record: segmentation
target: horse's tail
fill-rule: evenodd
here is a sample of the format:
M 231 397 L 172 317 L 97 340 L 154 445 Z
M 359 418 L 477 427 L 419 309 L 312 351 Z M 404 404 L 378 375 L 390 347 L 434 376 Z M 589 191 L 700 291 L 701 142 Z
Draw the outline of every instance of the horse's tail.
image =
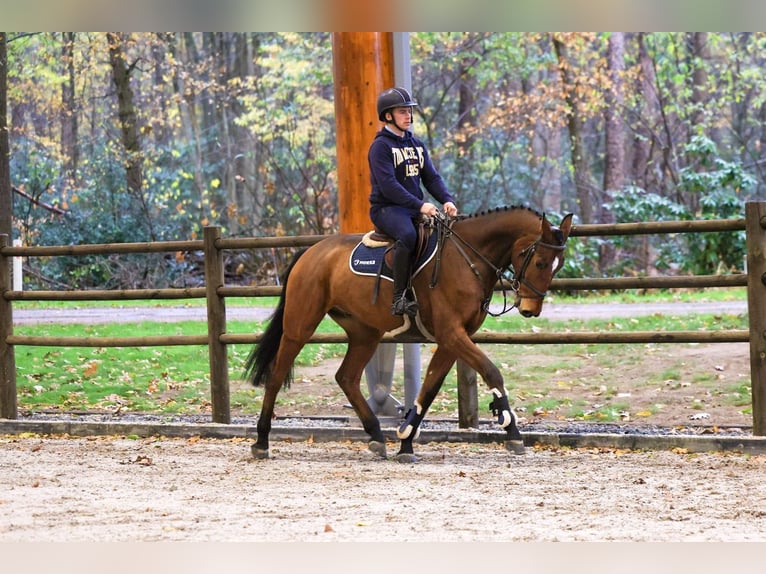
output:
M 290 274 L 294 266 L 306 249 L 297 252 L 287 269 L 282 279 L 283 287 L 277 307 L 274 311 L 258 345 L 253 348 L 245 363 L 245 379 L 250 381 L 255 386 L 259 386 L 271 373 L 271 368 L 278 351 L 283 331 L 283 323 L 285 304 L 285 294 Z M 285 387 L 292 383 L 293 373 L 291 368 L 284 382 Z

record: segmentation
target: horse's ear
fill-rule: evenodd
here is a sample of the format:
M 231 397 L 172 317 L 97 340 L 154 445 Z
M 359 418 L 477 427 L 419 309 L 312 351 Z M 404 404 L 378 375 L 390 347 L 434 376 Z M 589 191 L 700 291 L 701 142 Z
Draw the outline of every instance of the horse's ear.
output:
M 541 220 L 541 233 L 542 235 L 545 231 L 549 231 L 551 229 L 551 225 L 545 213 L 543 213 Z
M 566 215 L 562 221 L 559 227 L 562 233 L 565 241 L 567 239 L 571 231 L 573 216 L 572 212 L 571 214 Z

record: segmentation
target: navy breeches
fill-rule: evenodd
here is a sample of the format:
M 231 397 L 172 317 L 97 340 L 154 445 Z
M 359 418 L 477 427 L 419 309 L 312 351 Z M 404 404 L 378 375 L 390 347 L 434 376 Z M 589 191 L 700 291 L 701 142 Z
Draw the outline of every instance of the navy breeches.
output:
M 376 227 L 387 235 L 403 243 L 406 248 L 411 251 L 416 248 L 417 234 L 413 219 L 416 215 L 411 210 L 398 206 L 373 206 L 370 211 L 370 216 L 372 221 Z

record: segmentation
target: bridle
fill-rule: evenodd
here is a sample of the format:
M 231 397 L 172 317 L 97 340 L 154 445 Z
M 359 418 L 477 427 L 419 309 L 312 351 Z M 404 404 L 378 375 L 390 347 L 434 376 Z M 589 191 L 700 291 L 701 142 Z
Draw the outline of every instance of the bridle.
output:
M 479 281 L 482 281 L 481 273 L 474 262 L 470 258 L 463 247 L 467 247 L 471 251 L 488 266 L 492 269 L 501 287 L 503 295 L 503 309 L 497 313 L 490 312 L 491 294 L 482 302 L 482 310 L 491 316 L 496 317 L 504 314 L 517 307 L 517 301 L 521 299 L 544 299 L 548 291 L 541 291 L 526 279 L 525 275 L 538 246 L 556 251 L 561 251 L 565 250 L 565 245 L 555 245 L 544 242 L 539 238 L 532 243 L 519 254 L 525 257 L 519 270 L 512 269 L 512 261 L 504 268 L 499 268 L 490 261 L 481 253 L 452 229 L 453 219 L 449 218 L 440 212 L 436 215 L 433 219 L 437 224 L 437 259 L 430 286 L 435 287 L 440 261 L 440 256 L 443 245 L 445 239 L 451 239 L 453 243 Z M 522 285 L 532 292 L 533 296 L 520 294 L 520 289 Z M 514 293 L 514 302 L 509 307 L 507 294 L 509 290 Z M 505 275 L 509 271 L 513 271 L 510 281 Z M 563 263 L 559 263 L 553 274 L 554 276 Z

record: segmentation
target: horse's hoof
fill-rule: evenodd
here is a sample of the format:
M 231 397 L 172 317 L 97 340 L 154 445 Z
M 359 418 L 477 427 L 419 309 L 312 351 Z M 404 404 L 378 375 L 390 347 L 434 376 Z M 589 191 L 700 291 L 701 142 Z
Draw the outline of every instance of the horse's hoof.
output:
M 253 456 L 256 460 L 269 459 L 269 450 L 258 447 L 255 443 L 251 447 L 251 451 Z
M 505 440 L 505 446 L 506 450 L 516 455 L 521 455 L 525 454 L 525 448 L 523 440 Z
M 370 441 L 368 444 L 368 449 L 375 454 L 384 459 L 386 459 L 387 455 L 385 442 L 375 441 Z
M 410 464 L 414 463 L 418 460 L 415 455 L 411 453 L 398 453 L 396 457 L 396 461 L 403 464 Z

